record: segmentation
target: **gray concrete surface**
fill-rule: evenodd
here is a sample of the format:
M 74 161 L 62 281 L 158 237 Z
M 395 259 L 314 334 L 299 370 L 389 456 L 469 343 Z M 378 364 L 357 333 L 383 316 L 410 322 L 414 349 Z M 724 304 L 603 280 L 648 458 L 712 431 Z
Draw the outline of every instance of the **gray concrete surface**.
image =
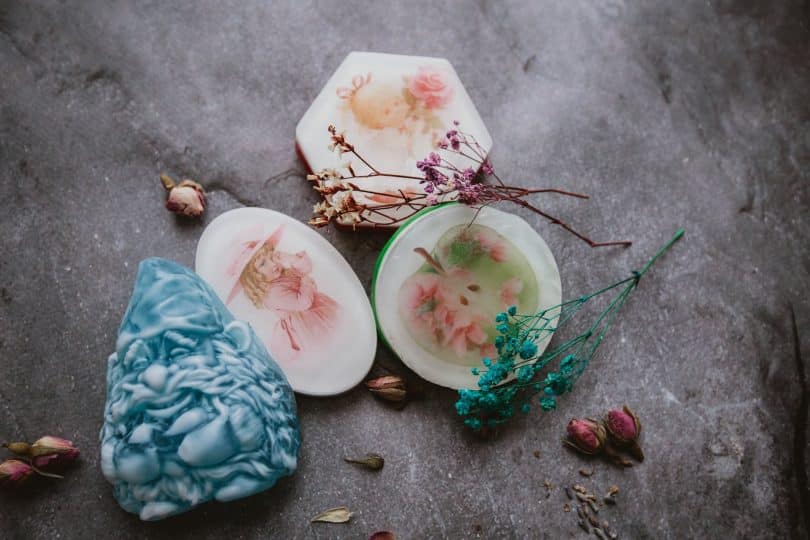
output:
M 1 538 L 363 538 L 378 529 L 391 529 L 401 538 L 582 538 L 559 486 L 577 482 L 601 491 L 613 482 L 621 488 L 620 503 L 601 512 L 623 538 L 806 538 L 808 533 L 808 362 L 810 347 L 808 180 L 810 176 L 810 7 L 806 1 L 682 1 L 337 2 L 189 1 L 164 2 L 1 0 L 0 13 L 0 439 L 36 437 L 47 432 L 71 437 L 84 451 L 81 465 L 42 493 L 0 496 Z M 360 388 L 334 399 L 299 398 L 304 441 L 299 472 L 269 492 L 229 505 L 210 505 L 164 523 L 144 524 L 118 508 L 98 467 L 98 442 L 105 388 L 105 367 L 140 259 L 160 255 L 191 266 L 198 236 L 207 221 L 240 204 L 269 207 L 306 220 L 314 200 L 293 149 L 294 125 L 335 67 L 351 49 L 444 56 L 452 61 L 495 138 L 494 164 L 513 184 L 558 186 L 591 193 L 591 202 L 545 197 L 537 201 L 600 239 L 632 238 L 632 248 L 593 250 L 535 216 L 523 213 L 547 239 L 559 262 L 566 294 L 588 291 L 636 267 L 681 225 L 687 236 L 651 273 L 624 310 L 590 369 L 553 414 L 532 413 L 494 440 L 481 441 L 466 434 L 453 414 L 454 393 L 419 382 L 381 345 L 374 370 L 407 374 L 420 395 L 402 411 L 391 411 Z M 625 471 L 597 463 L 591 479 L 576 474 L 587 463 L 562 448 L 558 440 L 568 419 L 627 402 L 644 420 L 646 463 Z M 159 171 L 195 178 L 210 189 L 210 206 L 202 223 L 180 222 L 164 210 Z M 349 260 L 366 286 L 385 236 L 328 231 L 321 231 Z M 383 453 L 388 463 L 378 475 L 342 464 L 343 455 L 369 451 Z M 310 525 L 310 516 L 339 504 L 357 512 L 350 525 Z M 555 486 L 547 499 L 544 480 Z

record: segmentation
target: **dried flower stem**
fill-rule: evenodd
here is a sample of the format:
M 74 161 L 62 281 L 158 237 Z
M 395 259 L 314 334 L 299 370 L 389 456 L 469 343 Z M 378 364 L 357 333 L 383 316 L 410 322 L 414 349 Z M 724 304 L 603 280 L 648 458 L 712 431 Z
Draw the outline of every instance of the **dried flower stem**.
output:
M 416 165 L 424 173 L 420 176 L 381 171 L 365 157 L 332 125 L 328 129 L 332 141 L 330 148 L 340 155 L 349 154 L 369 169 L 369 173 L 357 174 L 350 163 L 340 170 L 325 169 L 307 177 L 315 183 L 315 188 L 325 199 L 314 208 L 315 215 L 309 222 L 315 226 L 324 226 L 334 219 L 341 224 L 366 224 L 372 227 L 397 225 L 421 210 L 439 203 L 455 201 L 480 208 L 499 202 L 509 201 L 534 212 L 594 247 L 621 245 L 627 246 L 632 243 L 628 241 L 597 242 L 576 230 L 564 221 L 544 211 L 524 199 L 531 195 L 550 193 L 588 200 L 588 195 L 557 188 L 527 188 L 506 185 L 493 169 L 486 156 L 486 152 L 472 134 L 451 128 L 437 144 L 439 149 L 464 158 L 474 165 L 463 169 L 434 152 Z M 423 185 L 424 193 L 405 192 L 401 189 L 385 192 L 362 188 L 352 181 L 382 178 L 416 181 Z M 354 194 L 391 200 L 377 204 L 356 201 Z M 490 175 L 498 184 L 486 184 L 481 181 Z M 389 212 L 404 209 L 408 212 Z
M 50 473 L 44 471 L 31 464 L 29 460 L 29 463 L 34 471 L 36 473 L 41 476 L 58 479 L 62 479 L 65 477 L 63 476 L 58 474 Z

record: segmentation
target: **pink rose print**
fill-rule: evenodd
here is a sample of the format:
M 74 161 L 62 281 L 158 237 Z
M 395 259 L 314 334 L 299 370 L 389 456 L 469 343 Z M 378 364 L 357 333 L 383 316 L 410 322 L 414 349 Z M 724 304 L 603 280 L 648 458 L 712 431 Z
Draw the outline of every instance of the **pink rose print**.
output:
M 453 93 L 452 89 L 444 80 L 442 73 L 434 68 L 423 66 L 418 69 L 416 74 L 408 82 L 408 89 L 412 95 L 428 109 L 432 109 L 444 107 L 450 102 Z

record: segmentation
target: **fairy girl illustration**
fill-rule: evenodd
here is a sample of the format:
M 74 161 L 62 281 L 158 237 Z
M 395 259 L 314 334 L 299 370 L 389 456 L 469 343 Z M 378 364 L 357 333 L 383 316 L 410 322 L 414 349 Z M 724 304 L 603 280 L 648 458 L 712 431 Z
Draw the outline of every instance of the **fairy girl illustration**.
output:
M 243 250 L 228 269 L 228 273 L 238 278 L 226 301 L 227 306 L 242 292 L 257 309 L 270 310 L 279 317 L 268 345 L 274 355 L 281 360 L 292 360 L 317 341 L 327 338 L 334 329 L 340 306 L 329 296 L 319 291 L 317 284 L 312 277 L 312 262 L 306 251 L 288 252 L 277 248 L 284 230 L 282 225 L 264 240 L 248 240 L 243 243 Z

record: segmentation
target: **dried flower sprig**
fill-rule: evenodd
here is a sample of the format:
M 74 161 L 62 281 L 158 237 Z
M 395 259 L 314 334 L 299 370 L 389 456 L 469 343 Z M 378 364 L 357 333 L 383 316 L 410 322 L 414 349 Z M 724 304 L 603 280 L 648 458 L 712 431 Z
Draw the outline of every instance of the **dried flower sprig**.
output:
M 592 247 L 619 245 L 631 245 L 629 241 L 596 242 L 527 200 L 529 196 L 544 193 L 553 193 L 577 198 L 588 199 L 587 195 L 556 188 L 526 188 L 506 185 L 495 171 L 487 157 L 486 152 L 473 135 L 460 130 L 458 122 L 454 122 L 454 127 L 436 142 L 436 150 L 417 163 L 421 176 L 381 171 L 360 153 L 356 147 L 346 139 L 345 133 L 330 125 L 328 129 L 331 141 L 329 148 L 341 157 L 347 155 L 363 164 L 369 171 L 364 174 L 357 173 L 350 160 L 339 168 L 323 169 L 307 176 L 324 199 L 313 207 L 314 214 L 308 223 L 320 227 L 334 221 L 341 225 L 393 226 L 399 224 L 424 208 L 444 202 L 454 201 L 480 208 L 506 200 L 532 211 L 566 230 Z M 375 179 L 417 180 L 422 186 L 423 193 L 396 189 L 381 191 L 358 186 L 358 180 Z M 449 160 L 438 152 L 455 155 L 457 159 Z M 460 167 L 453 161 L 469 163 L 467 167 Z M 495 183 L 484 183 L 487 178 L 493 178 Z
M 494 427 L 505 423 L 514 416 L 517 402 L 522 412 L 529 413 L 534 396 L 541 394 L 537 400 L 542 409 L 547 411 L 556 408 L 556 397 L 572 390 L 575 382 L 586 368 L 605 336 L 617 312 L 655 261 L 683 236 L 684 230 L 680 229 L 646 264 L 640 271 L 634 271 L 631 276 L 599 290 L 530 315 L 517 314 L 514 306 L 496 316 L 497 328 L 500 335 L 494 340 L 498 355 L 497 359 L 483 358 L 484 369 L 472 368 L 473 375 L 479 375 L 478 390 L 468 389 L 459 390 L 459 399 L 456 403 L 456 409 L 466 425 L 477 431 L 485 427 Z M 619 291 L 593 323 L 582 333 L 539 354 L 537 343 L 549 339 L 554 331 L 567 324 L 577 312 L 592 299 L 615 290 Z M 553 361 L 561 359 L 557 370 L 548 373 L 541 379 L 541 372 Z

